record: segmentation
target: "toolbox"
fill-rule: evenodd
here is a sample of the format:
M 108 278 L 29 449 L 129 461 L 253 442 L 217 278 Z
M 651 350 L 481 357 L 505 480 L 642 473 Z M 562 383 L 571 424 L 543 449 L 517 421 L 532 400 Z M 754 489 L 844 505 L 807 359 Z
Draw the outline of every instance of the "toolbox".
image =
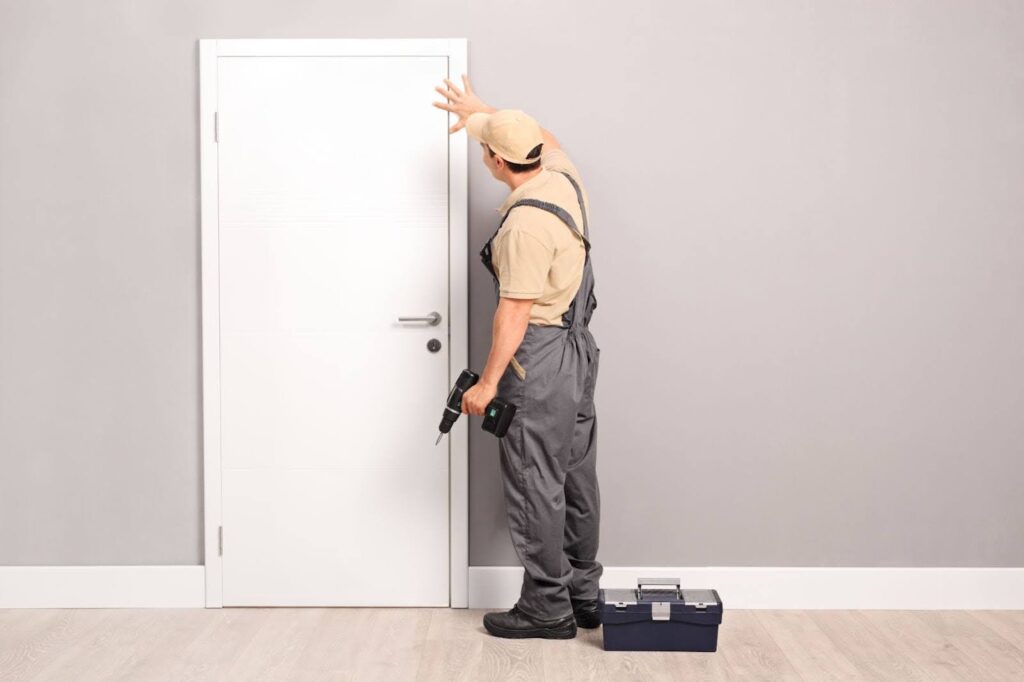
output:
M 722 621 L 723 606 L 717 591 L 712 589 L 680 589 L 680 580 L 676 578 L 640 578 L 636 589 L 601 589 L 598 598 L 603 628 L 604 649 L 619 651 L 673 651 L 714 652 L 717 648 L 718 629 Z

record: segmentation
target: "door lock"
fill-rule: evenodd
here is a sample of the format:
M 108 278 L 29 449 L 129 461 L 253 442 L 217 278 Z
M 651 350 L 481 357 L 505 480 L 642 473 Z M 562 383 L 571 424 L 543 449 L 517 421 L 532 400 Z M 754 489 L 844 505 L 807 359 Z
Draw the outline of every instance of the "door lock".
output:
M 427 349 L 433 353 L 437 353 L 441 349 L 442 345 L 438 339 L 434 338 L 429 340 L 427 344 Z

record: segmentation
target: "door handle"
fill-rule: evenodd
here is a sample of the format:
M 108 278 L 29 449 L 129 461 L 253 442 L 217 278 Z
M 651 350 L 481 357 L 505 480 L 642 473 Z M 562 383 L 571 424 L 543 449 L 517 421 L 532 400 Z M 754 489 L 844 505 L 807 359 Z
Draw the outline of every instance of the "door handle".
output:
M 441 321 L 442 318 L 439 312 L 431 312 L 430 314 L 424 317 L 399 317 L 398 322 L 425 322 L 432 326 L 437 326 Z

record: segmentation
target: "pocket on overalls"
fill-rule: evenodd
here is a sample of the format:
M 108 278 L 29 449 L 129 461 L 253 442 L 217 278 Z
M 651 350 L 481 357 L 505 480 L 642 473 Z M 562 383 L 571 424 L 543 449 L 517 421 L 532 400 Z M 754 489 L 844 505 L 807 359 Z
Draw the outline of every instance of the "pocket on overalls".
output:
M 520 380 L 525 380 L 526 376 L 526 372 L 525 370 L 514 356 L 510 360 L 510 365 L 513 371 Z
M 585 394 L 588 400 L 592 401 L 596 388 L 596 384 L 600 363 L 600 357 L 601 351 L 595 344 L 594 353 L 588 367 L 588 375 L 585 384 Z

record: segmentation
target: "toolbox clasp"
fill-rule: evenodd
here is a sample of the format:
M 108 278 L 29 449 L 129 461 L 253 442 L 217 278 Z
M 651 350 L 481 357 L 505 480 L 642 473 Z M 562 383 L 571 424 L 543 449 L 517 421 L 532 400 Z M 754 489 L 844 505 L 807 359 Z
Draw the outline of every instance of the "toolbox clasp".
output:
M 681 597 L 685 606 L 692 606 L 699 610 L 706 610 L 709 605 L 713 606 L 719 603 L 714 590 L 699 589 L 701 590 L 681 590 Z

